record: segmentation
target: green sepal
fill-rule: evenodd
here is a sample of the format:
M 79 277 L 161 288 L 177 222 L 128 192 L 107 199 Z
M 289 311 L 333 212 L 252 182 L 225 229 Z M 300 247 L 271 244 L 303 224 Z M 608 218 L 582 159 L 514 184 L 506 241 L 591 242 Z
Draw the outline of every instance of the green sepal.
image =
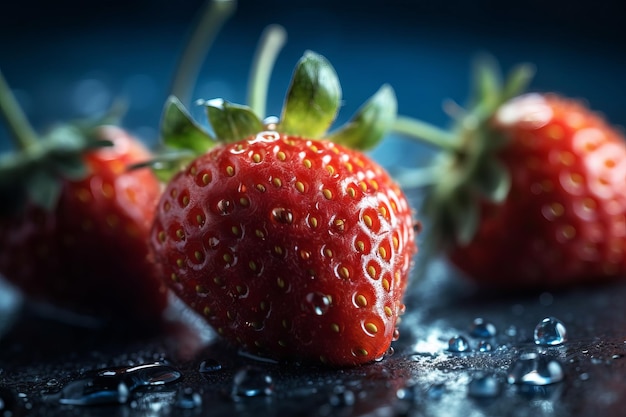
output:
M 199 155 L 204 153 L 216 144 L 216 142 L 207 131 L 202 128 L 191 116 L 188 111 L 176 96 L 170 96 L 165 103 L 160 125 L 160 133 L 162 142 L 166 147 L 179 150 L 185 150 L 193 152 Z
M 474 184 L 481 196 L 494 203 L 500 203 L 505 200 L 511 187 L 511 177 L 509 172 L 502 163 L 495 159 L 490 159 L 485 161 L 477 167 Z
M 233 142 L 247 138 L 264 130 L 264 126 L 262 121 L 257 116 L 250 107 L 231 103 L 221 98 L 201 102 L 206 108 L 208 118 L 214 133 L 218 140 L 225 142 Z
M 29 200 L 35 205 L 43 208 L 47 210 L 53 210 L 58 201 L 62 187 L 61 181 L 55 176 L 43 169 L 30 171 L 25 179 L 26 185 L 26 189 Z
M 335 119 L 339 110 L 342 92 L 338 77 L 332 65 L 322 56 L 308 50 L 299 61 L 295 69 L 285 100 L 278 130 L 286 134 L 297 135 L 312 138 L 318 138 L 323 136 Z
M 155 158 L 142 162 L 133 164 L 127 168 L 131 170 L 147 168 L 151 168 L 155 175 L 161 182 L 166 183 L 178 172 L 186 166 L 198 156 L 195 152 L 188 150 L 166 150 L 159 153 Z
M 354 149 L 365 150 L 370 149 L 377 145 L 381 140 L 391 129 L 396 119 L 397 113 L 397 101 L 395 93 L 392 87 L 388 84 L 384 84 L 356 113 L 351 119 L 338 130 L 332 133 L 327 137 L 332 141 Z

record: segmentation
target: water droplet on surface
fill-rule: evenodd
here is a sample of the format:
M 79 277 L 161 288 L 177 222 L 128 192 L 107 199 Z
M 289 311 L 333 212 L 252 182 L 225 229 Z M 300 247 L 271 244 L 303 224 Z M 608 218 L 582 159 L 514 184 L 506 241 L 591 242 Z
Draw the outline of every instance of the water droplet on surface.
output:
M 206 360 L 201 362 L 201 363 L 198 370 L 200 373 L 213 373 L 221 370 L 223 368 L 222 367 L 221 363 L 214 359 L 208 359 Z
M 468 385 L 468 395 L 472 397 L 479 398 L 491 398 L 495 397 L 499 395 L 501 390 L 501 383 L 495 376 L 489 375 L 480 375 L 473 378 Z
M 521 354 L 517 360 L 513 362 L 508 372 L 507 378 L 507 382 L 511 384 L 519 384 L 541 386 L 547 385 L 559 382 L 564 379 L 564 373 L 561 364 L 556 360 L 534 352 Z
M 470 336 L 477 338 L 492 338 L 497 334 L 497 330 L 496 326 L 492 323 L 482 318 L 475 318 L 472 323 L 470 327 Z
M 120 404 L 127 402 L 132 391 L 139 387 L 158 386 L 176 381 L 182 376 L 180 372 L 172 367 L 161 363 L 151 363 L 142 365 L 102 369 L 92 372 L 84 378 L 70 382 L 60 392 L 59 403 L 73 405 Z
M 477 350 L 484 353 L 493 351 L 493 347 L 491 343 L 487 341 L 483 340 L 482 340 L 478 343 L 477 348 Z
M 563 323 L 559 320 L 553 317 L 546 317 L 535 327 L 534 334 L 534 340 L 536 344 L 546 346 L 554 346 L 562 344 L 567 341 L 567 332 Z
M 325 314 L 328 312 L 331 302 L 328 296 L 318 292 L 313 292 L 307 294 L 305 298 L 305 303 L 304 308 L 306 311 L 310 311 L 314 314 L 320 316 Z
M 241 397 L 248 397 L 269 396 L 274 394 L 274 386 L 273 379 L 269 373 L 259 368 L 248 366 L 238 370 L 234 376 L 231 392 L 231 396 L 233 399 L 237 399 Z
M 457 353 L 469 352 L 471 349 L 468 340 L 463 336 L 455 336 L 449 339 L 447 351 Z
M 336 386 L 333 391 L 329 399 L 330 404 L 334 407 L 349 407 L 355 405 L 355 396 L 354 392 L 342 386 Z
M 175 406 L 180 409 L 193 409 L 198 407 L 202 405 L 202 398 L 200 394 L 188 387 L 178 391 L 177 396 L 175 402 Z

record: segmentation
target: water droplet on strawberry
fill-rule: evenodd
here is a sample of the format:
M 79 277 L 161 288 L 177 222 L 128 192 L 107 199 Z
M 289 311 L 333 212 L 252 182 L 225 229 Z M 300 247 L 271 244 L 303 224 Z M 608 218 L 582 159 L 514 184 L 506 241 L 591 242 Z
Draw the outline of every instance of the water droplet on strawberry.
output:
M 293 215 L 291 211 L 285 208 L 279 207 L 278 208 L 274 208 L 271 213 L 273 220 L 274 220 L 279 223 L 284 224 L 292 224 L 293 222 Z
M 493 346 L 490 342 L 483 340 L 482 340 L 478 343 L 477 348 L 477 350 L 482 353 L 489 352 L 493 351 Z
M 450 352 L 459 353 L 468 352 L 471 350 L 470 345 L 467 339 L 463 336 L 455 336 L 449 339 L 448 346 L 448 351 Z
M 564 377 L 563 369 L 560 363 L 556 360 L 534 352 L 528 352 L 520 355 L 518 359 L 512 363 L 507 375 L 507 381 L 511 384 L 519 384 L 539 386 L 547 385 L 562 381 Z
M 550 346 L 559 345 L 567 341 L 567 332 L 563 323 L 559 320 L 553 317 L 546 317 L 535 327 L 534 334 L 534 342 L 539 345 Z
M 309 311 L 318 316 L 322 316 L 328 312 L 331 302 L 328 296 L 318 292 L 313 292 L 307 294 L 305 298 L 305 303 L 303 304 L 303 308 L 305 311 Z
M 218 214 L 223 215 L 227 215 L 231 213 L 233 211 L 234 207 L 233 203 L 229 200 L 225 199 L 220 199 L 216 204 L 216 209 Z
M 234 376 L 231 392 L 231 398 L 235 400 L 241 397 L 248 397 L 269 396 L 274 394 L 274 385 L 272 376 L 262 369 L 250 366 L 246 366 L 238 370 Z

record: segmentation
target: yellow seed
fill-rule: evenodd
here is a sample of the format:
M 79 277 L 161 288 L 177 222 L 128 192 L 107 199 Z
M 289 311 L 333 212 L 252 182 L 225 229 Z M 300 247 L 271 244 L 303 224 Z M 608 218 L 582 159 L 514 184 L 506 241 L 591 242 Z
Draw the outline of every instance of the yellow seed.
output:
M 103 185 L 102 183 L 102 193 L 105 198 L 109 199 L 113 197 L 115 191 L 113 186 L 112 185 L 108 183 L 104 183 Z
M 379 209 L 380 214 L 384 217 L 387 217 L 388 211 L 387 213 L 387 208 L 384 206 L 380 206 Z
M 249 200 L 249 199 L 245 197 L 241 197 L 239 201 L 241 205 L 245 207 L 249 206 L 250 201 Z
M 364 192 L 368 190 L 367 184 L 365 182 L 361 181 L 359 184 L 360 187 Z
M 194 254 L 195 259 L 198 261 L 202 261 L 204 258 L 203 254 L 199 251 L 195 251 Z
M 317 228 L 318 224 L 318 222 L 317 218 L 313 217 L 312 216 L 309 220 L 309 223 L 312 228 Z
M 325 198 L 329 200 L 331 200 L 333 196 L 332 191 L 328 189 L 324 189 L 322 192 Z
M 257 190 L 261 192 L 265 192 L 266 191 L 266 187 L 262 184 L 257 184 L 256 187 Z
M 298 180 L 295 184 L 296 189 L 301 193 L 304 193 L 305 189 L 305 187 L 303 183 L 299 181 Z
M 201 178 L 201 182 L 205 185 L 209 184 L 209 183 L 211 179 L 210 175 L 208 173 L 204 173 Z
M 236 236 L 239 236 L 240 232 L 240 229 L 236 226 L 232 226 L 231 229 L 232 234 Z
M 253 153 L 252 159 L 255 163 L 259 163 L 262 159 L 260 154 L 255 153 L 254 155 Z
M 348 187 L 346 191 L 349 197 L 354 198 L 356 196 L 356 192 L 354 188 L 350 187 Z
M 183 229 L 177 229 L 176 231 L 176 235 L 179 239 L 183 239 L 185 237 Z
M 346 169 L 350 172 L 353 172 L 353 165 L 349 162 L 348 161 L 345 165 Z
M 350 273 L 347 267 L 341 266 L 338 270 L 340 276 L 345 279 L 349 279 L 350 277 Z
M 179 268 L 183 266 L 184 264 L 184 260 L 181 258 L 179 258 L 176 260 L 176 264 Z
M 393 242 L 394 249 L 397 250 L 399 249 L 399 240 L 397 236 L 393 236 L 392 240 Z
M 282 182 L 280 178 L 273 178 L 272 182 L 275 187 L 280 187 L 282 186 Z
M 161 243 L 165 242 L 166 238 L 166 234 L 165 231 L 159 231 L 158 235 L 158 239 Z
M 190 201 L 189 196 L 185 195 L 185 197 L 184 195 L 181 202 L 183 207 L 186 207 L 188 205 Z
M 366 307 L 367 305 L 367 301 L 366 297 L 361 294 L 360 294 L 355 297 L 356 304 L 360 307 Z
M 283 255 L 284 251 L 284 249 L 280 246 L 276 245 L 274 248 L 274 253 L 278 255 Z
M 339 333 L 340 331 L 340 326 L 338 324 L 334 323 L 333 322 L 330 326 L 331 330 L 336 333 Z
M 391 290 L 390 289 L 390 284 L 389 280 L 385 278 L 382 282 L 383 288 L 387 291 Z
M 170 192 L 170 196 L 173 198 L 176 198 L 178 194 L 178 191 L 176 189 L 172 189 Z
M 250 261 L 248 265 L 249 267 L 252 271 L 256 271 L 257 269 L 257 265 L 254 261 Z
M 366 331 L 372 334 L 376 334 L 378 331 L 378 330 L 377 326 L 373 323 L 366 323 L 365 326 Z
M 379 187 L 378 183 L 374 180 L 372 180 L 374 179 L 370 180 L 370 184 L 371 186 L 374 190 L 378 190 L 379 188 Z
M 224 284 L 224 280 L 220 277 L 215 277 L 213 280 L 214 283 L 219 286 L 223 286 Z
M 357 348 L 355 349 L 354 350 L 354 354 L 357 356 L 366 356 L 368 355 L 368 351 L 366 349 L 362 348 Z
M 259 238 L 263 238 L 265 237 L 265 233 L 261 230 L 260 229 L 256 229 L 255 231 L 255 235 Z
M 372 218 L 368 215 L 364 215 L 363 218 L 363 220 L 365 224 L 368 228 L 371 228 L 373 224 Z
M 212 313 L 211 307 L 207 306 L 203 309 L 203 314 L 206 316 L 210 316 Z
M 286 154 L 282 151 L 278 151 L 276 155 L 279 160 L 281 161 L 285 161 L 286 159 Z
M 229 166 L 226 167 L 226 174 L 231 177 L 234 176 L 235 172 L 235 171 L 234 167 L 229 165 Z
M 206 288 L 205 288 L 201 285 L 196 285 L 195 289 L 196 293 L 201 294 L 206 294 L 207 292 Z
M 376 269 L 375 267 L 370 265 L 370 266 L 367 267 L 367 271 L 371 278 L 376 279 L 377 275 Z
M 379 252 L 380 256 L 384 259 L 387 259 L 387 252 L 386 248 L 381 246 L 380 248 L 379 246 Z
M 365 250 L 365 246 L 364 242 L 359 240 L 360 241 L 356 241 L 355 245 L 357 249 L 359 252 L 363 252 Z
M 277 278 L 277 284 L 279 288 L 283 289 L 285 286 L 285 281 L 281 278 Z
M 166 201 L 163 206 L 164 211 L 166 212 L 170 211 L 171 207 L 171 204 L 170 203 Z
M 332 258 L 333 256 L 333 252 L 330 248 L 326 248 L 324 251 L 324 255 L 329 258 Z
M 564 238 L 569 240 L 575 237 L 576 233 L 576 231 L 574 227 L 570 225 L 565 225 L 561 230 L 561 234 Z
M 332 175 L 335 173 L 335 170 L 333 166 L 329 165 L 327 165 L 326 168 L 328 172 L 329 172 L 331 176 Z
M 303 161 L 303 165 L 308 169 L 310 169 L 312 166 L 312 162 L 308 159 L 304 159 Z
M 178 276 L 176 275 L 178 274 L 172 273 L 170 277 L 173 282 L 178 282 L 179 280 Z
M 311 151 L 316 152 L 318 151 L 318 147 L 315 145 L 311 145 L 310 148 Z
M 233 260 L 233 259 L 232 255 L 228 254 L 229 253 L 223 255 L 223 260 L 228 264 L 230 264 Z
M 387 317 L 391 317 L 393 314 L 393 312 L 391 308 L 387 306 L 385 306 L 384 309 L 384 311 Z

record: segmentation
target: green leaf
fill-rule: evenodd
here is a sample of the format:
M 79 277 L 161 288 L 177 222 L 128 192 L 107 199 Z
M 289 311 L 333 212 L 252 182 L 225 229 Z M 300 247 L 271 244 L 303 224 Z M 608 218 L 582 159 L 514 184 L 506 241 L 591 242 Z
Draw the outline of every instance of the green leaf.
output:
M 159 180 L 166 183 L 179 171 L 189 164 L 189 163 L 198 156 L 194 152 L 187 150 L 166 150 L 166 151 L 159 153 L 155 158 L 145 161 L 130 165 L 127 169 L 132 170 L 151 168 Z
M 511 181 L 510 174 L 507 168 L 494 158 L 483 158 L 482 163 L 478 165 L 475 180 L 473 184 L 485 198 L 495 203 L 499 203 L 505 200 L 509 192 L 511 185 Z
M 194 120 L 181 102 L 174 96 L 170 96 L 165 104 L 161 120 L 160 131 L 162 139 L 164 145 L 171 148 L 191 151 L 198 155 L 202 154 L 216 144 L 212 137 Z
M 341 127 L 338 131 L 331 133 L 329 139 L 337 143 L 350 147 L 350 148 L 363 150 L 371 148 L 378 144 L 383 137 L 390 131 L 394 124 L 397 114 L 397 101 L 395 93 L 391 85 L 385 84 L 360 108 L 350 121 Z
M 535 74 L 535 67 L 531 64 L 523 63 L 525 64 L 519 64 L 511 70 L 506 79 L 501 94 L 501 99 L 502 103 L 521 94 L 526 91 Z
M 206 107 L 208 118 L 215 134 L 218 140 L 225 142 L 235 142 L 256 134 L 264 130 L 264 126 L 262 122 L 249 107 L 230 103 L 222 99 L 213 99 L 203 103 Z
M 322 137 L 335 119 L 340 105 L 341 95 L 341 89 L 337 74 L 329 62 L 323 56 L 307 50 L 296 66 L 283 108 L 281 120 L 278 130 L 284 133 L 312 138 Z
M 47 170 L 43 169 L 38 169 L 31 171 L 26 179 L 27 183 L 27 192 L 30 199 L 34 204 L 47 210 L 51 210 L 54 208 L 58 201 L 61 191 L 62 184 L 57 177 Z

